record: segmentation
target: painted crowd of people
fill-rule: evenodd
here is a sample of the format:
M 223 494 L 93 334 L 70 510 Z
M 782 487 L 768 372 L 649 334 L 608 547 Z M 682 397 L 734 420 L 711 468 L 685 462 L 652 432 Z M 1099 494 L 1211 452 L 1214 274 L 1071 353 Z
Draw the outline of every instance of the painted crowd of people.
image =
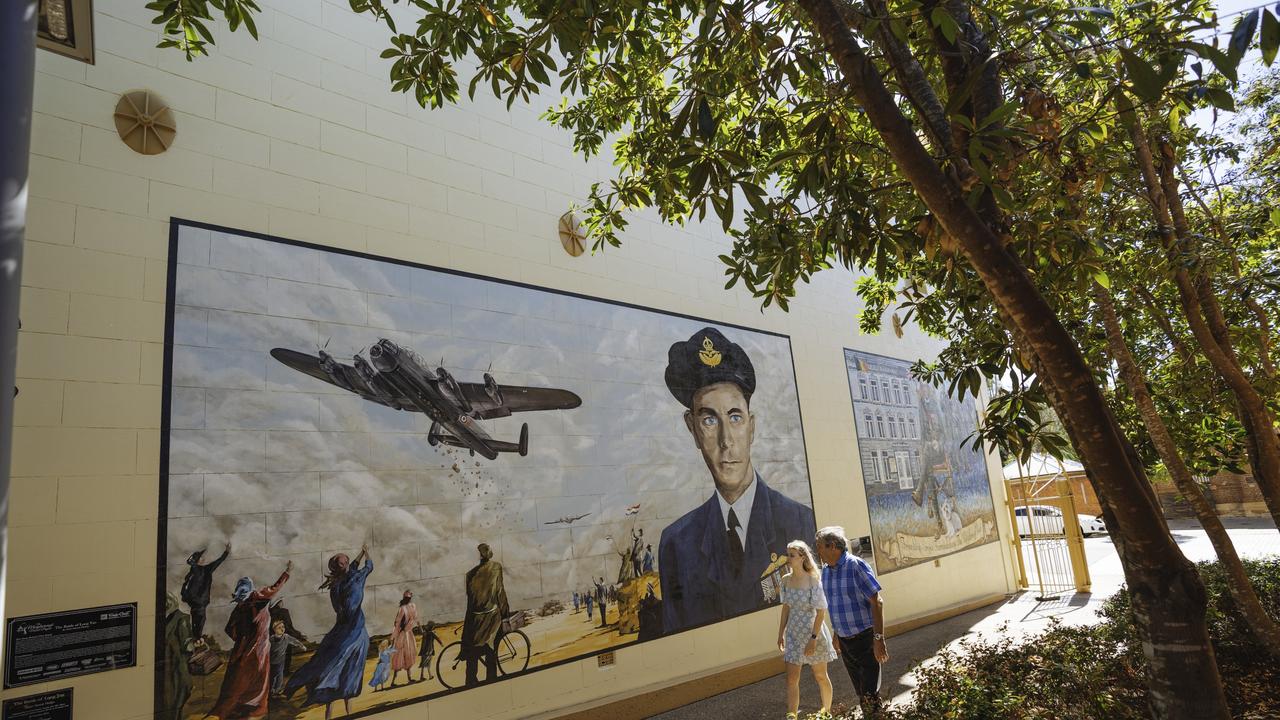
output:
M 302 705 L 324 705 L 326 718 L 331 718 L 339 703 L 346 714 L 351 712 L 351 699 L 361 694 L 370 645 L 363 605 L 366 584 L 375 567 L 366 545 L 353 560 L 343 552 L 331 556 L 327 564 L 328 572 L 318 589 L 327 590 L 335 618 L 331 628 L 296 672 L 287 672 L 292 653 L 307 651 L 306 637 L 293 628 L 290 615 L 276 597 L 290 579 L 291 561 L 272 585 L 258 588 L 250 576 L 238 579 L 230 598 L 233 605 L 224 630 L 231 643 L 218 695 L 205 717 L 236 720 L 266 717 L 273 699 L 288 700 L 300 691 L 306 691 Z M 232 550 L 228 543 L 217 560 L 203 564 L 204 550 L 191 554 L 180 596 L 191 612 L 182 612 L 179 596 L 167 594 L 164 633 L 165 664 L 162 680 L 166 718 L 179 720 L 192 693 L 193 672 L 203 674 L 217 668 L 222 657 L 202 669 L 204 655 L 214 654 L 203 628 L 215 572 Z M 403 671 L 405 684 L 432 679 L 431 667 L 439 640 L 434 622 L 422 623 L 411 591 L 404 591 L 387 639 L 383 643 L 369 686 L 378 689 L 395 687 Z

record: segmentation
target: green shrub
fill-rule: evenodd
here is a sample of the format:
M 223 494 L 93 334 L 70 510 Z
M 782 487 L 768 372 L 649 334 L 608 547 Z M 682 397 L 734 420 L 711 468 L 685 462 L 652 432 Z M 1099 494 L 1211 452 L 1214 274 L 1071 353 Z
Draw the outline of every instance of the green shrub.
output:
M 1127 592 L 1123 590 L 1103 603 L 1096 626 L 1065 626 L 1055 622 L 1049 629 L 1032 637 L 961 641 L 958 649 L 944 651 L 914 671 L 918 684 L 912 700 L 883 714 L 886 720 L 1125 720 L 1147 718 L 1146 683 L 1147 664 L 1132 616 Z M 1233 716 L 1241 718 L 1280 718 L 1280 665 L 1264 651 L 1243 622 L 1226 587 L 1224 572 L 1215 562 L 1198 565 L 1208 596 L 1206 619 Z M 1245 562 L 1246 570 L 1272 618 L 1280 618 L 1280 557 Z

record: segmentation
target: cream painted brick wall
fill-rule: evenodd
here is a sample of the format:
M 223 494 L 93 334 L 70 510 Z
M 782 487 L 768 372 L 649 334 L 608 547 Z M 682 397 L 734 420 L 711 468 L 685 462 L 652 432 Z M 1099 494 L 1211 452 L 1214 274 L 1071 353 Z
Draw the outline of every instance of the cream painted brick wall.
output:
M 69 427 L 64 425 L 59 427 L 16 427 L 14 434 L 14 455 L 11 471 L 14 476 L 53 476 L 133 473 L 136 468 L 136 430 L 128 429 Z
M 217 92 L 216 121 L 261 135 L 262 140 L 267 141 L 274 137 L 287 139 L 290 143 L 315 147 L 319 145 L 320 120 L 294 111 L 223 90 Z
M 75 223 L 74 244 L 78 247 L 128 256 L 165 260 L 168 252 L 168 223 L 147 218 L 84 207 L 78 207 L 74 213 Z
M 27 227 L 26 240 L 57 244 L 70 244 L 74 242 L 76 209 L 75 205 L 37 196 L 29 196 L 27 210 Z
M 133 340 L 148 342 L 163 342 L 165 307 L 163 303 L 79 293 L 71 294 L 68 334 L 82 337 Z
M 155 478 L 148 475 L 60 477 L 57 488 L 57 522 L 61 524 L 94 523 L 155 518 L 157 511 Z
M 58 426 L 62 424 L 63 380 L 41 380 L 23 377 L 17 385 L 19 392 L 15 401 L 15 425 L 29 427 L 47 426 Z
M 23 292 L 21 311 L 22 328 L 31 332 L 67 333 L 70 292 L 29 287 Z
M 71 120 L 67 120 L 51 115 L 37 114 L 32 130 L 31 145 L 33 153 L 62 160 L 76 161 L 80 153 L 82 124 Z
M 510 111 L 490 96 L 429 113 L 388 88 L 384 28 L 351 13 L 345 0 L 266 0 L 259 22 L 261 41 L 220 29 L 212 57 L 188 64 L 179 54 L 154 48 L 158 32 L 140 0 L 96 0 L 97 62 L 91 66 L 45 52 L 38 53 L 31 178 L 14 441 L 8 608 L 15 615 L 117 602 L 140 602 L 140 667 L 75 680 L 78 707 L 94 709 L 93 720 L 151 718 L 161 398 L 169 220 L 178 217 L 477 273 L 785 333 L 792 337 L 814 500 L 820 524 L 843 523 L 856 535 L 868 529 L 841 347 L 906 357 L 932 353 L 938 345 L 915 336 L 858 336 L 851 278 L 843 272 L 821 273 L 796 299 L 792 313 L 766 312 L 742 289 L 726 291 L 718 256 L 730 242 L 714 225 L 666 226 L 651 211 L 634 215 L 623 248 L 571 259 L 559 248 L 555 223 L 573 202 L 583 202 L 591 183 L 611 177 L 610 153 L 588 162 L 571 153 L 572 137 L 537 119 L 553 97 Z M 763 613 L 620 651 L 615 670 L 601 671 L 589 660 L 387 713 L 385 718 L 518 718 L 707 671 L 733 660 L 769 655 L 774 615 Z M 887 576 L 884 586 L 891 620 L 1009 588 L 1002 543 Z M 158 93 L 178 118 L 178 136 L 169 152 L 148 158 L 130 152 L 116 137 L 111 115 L 120 92 L 141 88 Z M 403 24 L 412 11 L 398 4 L 391 10 Z
M 262 201 L 274 207 L 286 208 L 313 214 L 319 210 L 320 186 L 315 182 L 283 173 L 219 159 L 214 161 L 214 191 L 239 198 Z
M 62 380 L 71 379 L 125 383 L 138 382 L 140 346 L 138 342 L 27 332 L 23 332 L 19 339 L 18 377 Z
M 119 171 L 131 175 L 173 184 L 183 185 L 198 190 L 212 190 L 212 157 L 180 147 L 174 147 L 160 155 L 146 156 L 136 153 L 122 143 L 116 132 L 90 128 L 83 135 L 80 151 L 80 162 L 85 165 Z
M 160 408 L 161 396 L 160 386 L 123 383 L 68 382 L 64 384 L 62 422 L 68 426 L 95 428 L 159 428 L 161 416 Z

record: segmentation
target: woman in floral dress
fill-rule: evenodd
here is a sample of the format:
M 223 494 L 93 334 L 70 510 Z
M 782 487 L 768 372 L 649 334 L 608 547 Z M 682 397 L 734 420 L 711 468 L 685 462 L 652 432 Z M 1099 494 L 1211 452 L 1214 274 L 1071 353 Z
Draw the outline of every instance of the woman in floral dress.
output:
M 809 665 L 819 689 L 821 701 L 820 717 L 829 717 L 832 700 L 832 686 L 826 669 L 827 663 L 838 658 L 825 622 L 827 605 L 821 582 L 821 576 L 811 551 L 805 542 L 797 540 L 787 544 L 789 574 L 784 579 L 781 597 L 783 607 L 779 627 L 778 645 L 786 665 L 788 720 L 796 719 L 799 705 L 799 683 L 802 665 Z

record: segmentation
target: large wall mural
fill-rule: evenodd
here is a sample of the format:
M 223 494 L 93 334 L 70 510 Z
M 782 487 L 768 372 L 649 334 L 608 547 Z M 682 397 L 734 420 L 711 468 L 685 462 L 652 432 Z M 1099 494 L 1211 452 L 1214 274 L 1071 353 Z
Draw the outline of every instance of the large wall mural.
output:
M 857 428 L 858 444 L 878 573 L 888 573 L 999 539 L 985 457 L 962 445 L 976 428 L 977 416 L 973 404 L 956 401 L 931 385 L 913 380 L 906 361 L 845 349 L 845 358 Z
M 359 716 L 722 620 L 775 604 L 787 541 L 813 538 L 814 520 L 790 345 L 786 337 L 565 294 L 175 221 L 171 254 L 171 322 L 161 523 L 157 682 L 158 718 L 311 718 Z

